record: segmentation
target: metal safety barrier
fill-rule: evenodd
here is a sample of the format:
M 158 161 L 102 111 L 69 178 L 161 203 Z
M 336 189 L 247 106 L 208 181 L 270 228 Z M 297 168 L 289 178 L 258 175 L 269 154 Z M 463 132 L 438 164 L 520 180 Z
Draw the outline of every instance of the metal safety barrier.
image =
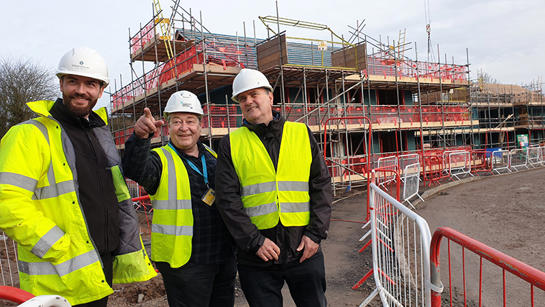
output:
M 377 168 L 382 169 L 394 171 L 398 171 L 398 158 L 395 156 L 389 156 L 387 157 L 380 157 L 377 162 Z M 391 172 L 384 172 L 377 177 L 377 181 L 378 185 L 386 189 L 387 191 L 386 185 L 392 182 L 396 179 L 395 173 Z
M 514 171 L 518 171 L 520 169 L 524 168 L 528 169 L 528 158 L 527 151 L 524 147 L 519 149 L 514 149 L 510 150 L 509 154 L 510 156 L 510 168 L 514 170 Z
M 411 164 L 420 163 L 420 155 L 417 153 L 410 153 L 412 154 L 407 154 L 399 155 L 398 158 L 398 165 L 400 172 L 401 170 L 402 181 L 404 180 L 403 177 L 406 166 Z
M 372 247 L 373 261 L 373 267 L 353 288 L 358 287 L 373 274 L 375 283 L 375 289 L 359 306 L 366 306 L 378 295 L 384 306 L 431 306 L 431 299 L 429 255 L 429 249 L 431 237 L 428 225 L 425 220 L 378 187 L 375 183 L 370 183 L 370 194 L 371 218 L 368 224 L 371 229 L 362 239 L 371 236 L 369 243 Z
M 545 165 L 545 144 L 541 145 L 540 146 L 540 153 L 541 161 L 542 165 Z
M 483 173 L 493 174 L 492 168 L 492 164 L 490 156 L 490 153 L 485 150 L 472 150 L 470 151 L 471 157 L 470 156 L 471 169 L 471 173 L 475 174 L 478 173 L 485 172 Z
M 503 150 L 504 149 L 500 149 L 491 152 L 490 157 L 492 167 L 492 171 L 497 174 L 502 174 L 503 172 L 510 173 L 512 172 L 510 168 L 510 158 L 509 151 Z
M 416 209 L 410 200 L 416 196 L 423 202 L 425 200 L 419 195 L 420 177 L 420 163 L 414 163 L 406 166 L 405 167 L 402 174 L 401 180 L 403 183 L 403 187 L 402 200 L 410 205 L 414 209 Z
M 9 286 L 14 287 L 18 286 L 19 282 L 18 277 L 18 273 L 17 250 L 16 243 L 10 238 L 0 229 L 0 270 L 2 286 Z
M 424 183 L 430 186 L 435 183 L 435 184 L 439 184 L 439 180 L 443 179 L 443 169 L 442 158 L 440 154 L 436 152 L 431 152 L 433 153 L 428 153 L 424 155 L 422 160 L 423 162 L 423 177 Z
M 500 306 L 500 301 L 506 306 L 509 299 L 514 300 L 510 306 L 536 306 L 536 302 L 542 303 L 545 298 L 545 292 L 538 299 L 535 292 L 537 288 L 545 291 L 545 273 L 463 234 L 448 227 L 437 228 L 432 237 L 430 252 L 430 260 L 432 265 L 431 276 L 432 292 L 432 307 L 440 307 L 442 298 L 441 293 L 443 287 L 439 270 L 440 264 L 440 246 L 442 238 L 447 238 L 448 261 L 449 301 L 451 307 L 454 302 L 463 300 L 463 306 L 475 306 L 474 296 L 478 296 L 478 306 Z M 528 292 L 516 291 L 516 297 L 508 296 L 506 272 L 510 273 L 517 279 L 524 281 L 530 285 L 526 288 Z M 471 259 L 466 259 L 466 250 L 470 251 L 471 255 L 478 256 L 478 263 L 474 265 L 479 273 L 476 285 L 472 283 L 466 266 L 470 265 Z M 461 248 L 461 271 L 452 269 L 454 265 L 451 260 L 451 242 L 457 243 Z M 488 261 L 492 265 L 501 269 L 496 276 L 486 278 L 483 273 L 483 259 Z M 493 283 L 502 280 L 501 289 L 494 288 Z M 483 303 L 484 297 L 498 301 Z M 454 272 L 458 272 L 462 277 L 454 278 Z M 479 291 L 476 293 L 469 292 L 467 288 Z M 458 293 L 456 289 L 463 291 L 463 296 Z M 482 290 L 488 290 L 484 296 Z M 528 300 L 520 300 L 525 296 Z
M 453 177 L 460 180 L 460 177 L 466 175 L 473 176 L 471 173 L 471 153 L 468 151 L 454 151 L 452 152 L 448 152 L 447 158 L 443 161 L 448 167 L 448 173 L 451 178 Z
M 541 166 L 542 162 L 541 151 L 542 151 L 540 146 L 531 146 L 527 148 L 527 161 L 529 166 L 536 167 Z

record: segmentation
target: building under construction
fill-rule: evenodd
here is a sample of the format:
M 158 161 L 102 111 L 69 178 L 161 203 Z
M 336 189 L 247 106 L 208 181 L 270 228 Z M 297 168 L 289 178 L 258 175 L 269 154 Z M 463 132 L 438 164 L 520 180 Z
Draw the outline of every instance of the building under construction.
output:
M 517 148 L 523 134 L 531 145 L 544 141 L 544 99 L 539 84 L 530 87 L 493 85 L 470 81 L 469 59 L 463 64 L 419 60 L 408 58 L 404 51 L 412 47 L 401 31 L 397 42 L 382 42 L 363 33 L 363 22 L 352 28 L 350 38 L 339 35 L 326 25 L 274 16 L 258 17 L 268 33 L 268 37 L 256 37 L 254 22 L 253 35 L 246 35 L 246 25 L 242 35 L 211 33 L 205 26 L 203 20 L 173 1 L 172 14 L 166 19 L 156 0 L 153 15 L 148 23 L 129 36 L 130 50 L 131 80 L 125 84 L 116 82 L 111 104 L 114 137 L 119 149 L 123 149 L 125 140 L 133 133 L 133 126 L 145 107 L 150 108 L 152 114 L 160 116 L 170 95 L 178 90 L 188 90 L 198 95 L 204 110 L 202 137 L 214 148 L 219 139 L 243 124 L 239 106 L 230 99 L 233 79 L 242 68 L 256 68 L 266 75 L 274 89 L 274 108 L 289 120 L 307 123 L 324 150 L 335 189 L 352 187 L 365 181 L 367 167 L 375 167 L 379 157 L 417 154 L 425 168 L 427 159 L 452 149 Z M 330 38 L 296 37 L 288 35 L 292 27 L 327 32 Z M 152 140 L 152 146 L 164 145 L 169 138 L 166 125 Z M 280 26 L 287 29 L 280 33 Z

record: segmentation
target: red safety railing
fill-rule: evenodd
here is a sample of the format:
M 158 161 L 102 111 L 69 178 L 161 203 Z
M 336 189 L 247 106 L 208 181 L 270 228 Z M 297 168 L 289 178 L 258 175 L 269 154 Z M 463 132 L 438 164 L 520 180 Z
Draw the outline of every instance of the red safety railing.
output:
M 387 174 L 393 174 L 394 178 L 392 185 L 396 184 L 395 185 L 395 199 L 400 202 L 400 197 L 401 177 L 400 172 L 397 166 L 395 166 L 395 169 L 389 168 L 390 167 L 384 168 L 376 168 L 372 170 L 373 174 L 373 180 L 371 181 L 377 182 L 379 181 L 381 177 L 388 176 Z
M 150 214 L 153 209 L 152 207 L 150 198 L 143 187 L 138 184 L 134 181 L 127 179 L 127 183 L 132 197 L 132 201 L 136 209 L 141 212 L 143 211 L 145 216 L 147 227 L 147 234 L 151 233 L 151 219 Z
M 155 37 L 155 25 L 157 19 L 153 18 L 145 25 L 129 40 L 130 44 L 131 55 L 133 55 L 145 46 L 149 42 Z
M 243 117 L 239 105 L 203 105 L 203 111 L 205 115 L 202 120 L 202 124 L 203 128 L 237 128 L 241 126 Z
M 0 286 L 0 299 L 5 300 L 19 304 L 23 303 L 26 301 L 35 297 L 34 295 L 28 292 L 18 288 L 7 286 Z
M 422 159 L 423 163 L 423 180 L 424 184 L 430 186 L 433 184 L 439 184 L 439 182 L 443 177 L 444 170 L 443 165 L 442 152 L 437 152 L 434 151 L 430 152 L 425 152 L 425 153 Z
M 385 80 L 388 77 L 396 76 L 399 78 L 405 77 L 422 78 L 427 78 L 434 82 L 441 80 L 445 82 L 466 83 L 468 69 L 466 65 L 443 64 L 424 62 L 420 62 L 402 59 L 392 59 L 386 54 L 380 53 L 376 53 L 367 57 L 367 68 L 362 71 L 365 76 L 370 75 L 376 75 L 383 76 Z
M 446 160 L 445 159 L 444 153 L 448 151 L 465 151 L 472 152 L 471 146 L 453 146 L 455 147 L 439 148 L 433 148 L 425 149 L 423 157 L 421 155 L 421 160 L 423 163 L 423 169 L 422 176 L 424 183 L 429 186 L 433 184 L 439 184 L 440 180 L 450 177 L 448 170 L 450 161 Z M 476 161 L 474 163 L 472 159 L 472 165 L 477 165 L 479 170 L 481 163 L 479 153 L 471 157 L 475 157 Z
M 450 306 L 453 306 L 453 299 L 450 244 L 451 241 L 459 244 L 462 248 L 462 264 L 463 284 L 464 306 L 467 305 L 466 277 L 465 258 L 465 250 L 468 250 L 480 257 L 478 293 L 479 306 L 482 306 L 483 295 L 482 291 L 483 287 L 483 259 L 487 260 L 492 264 L 502 269 L 503 287 L 502 292 L 503 306 L 507 305 L 506 284 L 506 271 L 516 276 L 530 284 L 529 294 L 531 306 L 535 306 L 535 296 L 534 291 L 536 287 L 545 291 L 545 273 L 534 268 L 518 260 L 448 227 L 441 227 L 436 230 L 432 238 L 430 250 L 431 282 L 437 288 L 442 288 L 441 279 L 439 272 L 440 246 L 441 241 L 444 237 L 448 239 L 449 288 Z M 432 289 L 432 307 L 441 307 L 441 291 Z
M 492 163 L 491 161 L 492 157 L 489 153 L 487 158 L 487 154 L 486 149 L 482 149 L 484 150 L 472 150 L 471 153 L 471 172 L 474 173 L 484 172 L 487 173 L 492 174 Z

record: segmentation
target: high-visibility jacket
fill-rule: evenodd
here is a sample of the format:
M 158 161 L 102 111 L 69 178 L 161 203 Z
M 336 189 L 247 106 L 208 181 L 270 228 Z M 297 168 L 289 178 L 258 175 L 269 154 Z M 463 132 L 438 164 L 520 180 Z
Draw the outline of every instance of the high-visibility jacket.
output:
M 193 223 L 193 219 L 190 184 L 187 170 L 183 162 L 177 152 L 167 145 L 160 148 L 152 149 L 159 155 L 162 166 L 160 182 L 155 194 L 149 196 L 152 201 L 153 212 L 151 239 L 152 260 L 158 262 L 168 262 L 172 268 L 177 268 L 182 266 L 187 263 L 190 258 L 192 251 Z M 215 158 L 218 155 L 211 149 L 206 146 L 204 146 Z
M 20 287 L 34 295 L 57 294 L 63 296 L 73 305 L 98 300 L 114 292 L 105 279 L 100 257 L 90 236 L 79 198 L 74 147 L 64 129 L 49 112 L 55 101 L 35 101 L 27 104 L 39 117 L 12 127 L 2 139 L 0 146 L 0 228 L 18 243 L 18 262 Z M 120 221 L 120 246 L 114 259 L 113 278 L 114 283 L 125 283 L 148 280 L 156 275 L 143 247 L 138 231 L 138 221 L 124 180 L 119 167 L 120 159 L 107 125 L 92 129 L 107 156 L 111 170 L 118 202 Z M 106 109 L 95 112 L 107 123 Z
M 279 220 L 285 226 L 307 226 L 310 218 L 309 205 L 309 180 L 312 157 L 307 126 L 301 123 L 286 122 L 283 129 L 278 161 L 277 171 L 266 149 L 256 134 L 244 126 L 230 134 L 231 154 L 235 170 L 239 178 L 241 186 L 241 197 L 245 211 L 258 229 L 268 229 L 277 225 Z

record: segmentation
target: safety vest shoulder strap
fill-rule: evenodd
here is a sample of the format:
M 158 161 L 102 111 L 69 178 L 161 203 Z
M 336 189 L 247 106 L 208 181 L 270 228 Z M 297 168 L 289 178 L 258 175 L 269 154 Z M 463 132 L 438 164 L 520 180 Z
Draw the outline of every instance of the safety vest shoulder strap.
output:
M 168 205 L 168 208 L 177 209 L 191 207 L 191 196 L 187 171 L 184 164 L 178 154 L 167 145 L 162 147 L 153 149 L 159 156 L 162 164 L 162 171 L 159 186 L 155 194 L 149 196 L 158 204 L 158 200 L 170 202 L 172 203 Z M 186 201 L 174 203 L 177 199 Z M 161 206 L 157 207 L 154 204 L 154 209 L 161 209 Z
M 204 148 L 211 154 L 213 154 L 211 155 L 215 157 L 213 158 L 217 158 L 217 153 L 211 148 L 204 144 L 203 143 Z

